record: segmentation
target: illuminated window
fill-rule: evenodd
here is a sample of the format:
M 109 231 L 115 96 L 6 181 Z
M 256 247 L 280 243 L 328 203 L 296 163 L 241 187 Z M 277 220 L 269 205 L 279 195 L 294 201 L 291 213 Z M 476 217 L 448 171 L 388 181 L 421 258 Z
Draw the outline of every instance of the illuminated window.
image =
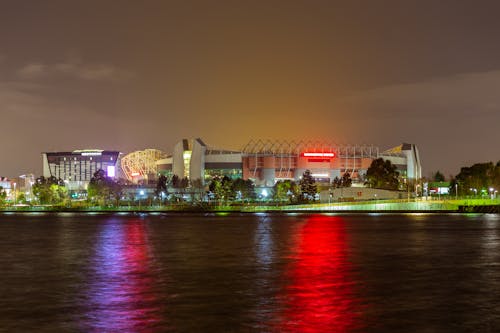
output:
M 189 177 L 189 171 L 190 163 L 192 152 L 193 151 L 184 151 L 183 155 L 184 165 L 184 177 L 190 178 Z

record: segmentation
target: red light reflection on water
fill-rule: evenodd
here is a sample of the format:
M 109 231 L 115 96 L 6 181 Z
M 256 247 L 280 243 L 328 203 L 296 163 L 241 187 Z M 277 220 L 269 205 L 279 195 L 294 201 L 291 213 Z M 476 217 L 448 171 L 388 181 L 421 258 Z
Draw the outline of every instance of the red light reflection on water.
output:
M 345 332 L 360 328 L 359 321 L 360 303 L 353 291 L 353 281 L 349 278 L 352 267 L 348 259 L 348 242 L 344 224 L 342 217 L 312 216 L 297 230 L 294 252 L 291 265 L 285 274 L 286 279 L 290 281 L 283 296 L 284 302 L 284 310 L 280 317 L 277 329 L 281 331 L 314 332 Z
M 92 262 L 94 266 L 94 273 L 89 282 L 89 289 L 87 306 L 89 310 L 86 316 L 86 331 L 105 332 L 137 332 L 150 331 L 160 323 L 159 306 L 153 287 L 156 282 L 149 266 L 149 260 L 148 247 L 144 221 L 138 220 L 124 222 L 110 223 L 105 225 L 100 238 L 100 242 L 96 246 L 96 252 Z

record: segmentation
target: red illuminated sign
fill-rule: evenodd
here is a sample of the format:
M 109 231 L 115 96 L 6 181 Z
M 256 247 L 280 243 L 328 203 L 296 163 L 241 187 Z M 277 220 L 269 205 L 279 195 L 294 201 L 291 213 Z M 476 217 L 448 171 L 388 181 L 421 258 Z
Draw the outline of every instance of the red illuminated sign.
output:
M 331 158 L 335 156 L 335 154 L 330 152 L 331 153 L 326 153 L 310 152 L 306 152 L 302 154 L 304 155 L 302 156 L 307 157 L 318 157 Z

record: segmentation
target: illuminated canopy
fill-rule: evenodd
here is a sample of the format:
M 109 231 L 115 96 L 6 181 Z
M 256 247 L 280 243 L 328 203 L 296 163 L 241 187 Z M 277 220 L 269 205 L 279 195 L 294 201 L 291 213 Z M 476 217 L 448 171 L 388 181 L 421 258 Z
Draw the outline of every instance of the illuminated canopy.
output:
M 126 155 L 121 159 L 121 168 L 127 179 L 133 182 L 137 181 L 138 179 L 147 178 L 148 175 L 157 173 L 157 166 L 155 162 L 166 157 L 166 154 L 159 150 L 153 149 L 145 149 L 147 150 L 137 151 L 133 152 Z

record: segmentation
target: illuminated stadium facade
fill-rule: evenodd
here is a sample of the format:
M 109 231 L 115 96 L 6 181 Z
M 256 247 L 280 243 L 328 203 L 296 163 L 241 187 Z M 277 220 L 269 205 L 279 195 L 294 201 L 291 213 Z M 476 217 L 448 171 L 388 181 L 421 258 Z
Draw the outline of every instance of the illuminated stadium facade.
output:
M 199 138 L 197 139 L 184 139 L 175 145 L 173 154 L 156 162 L 159 172 L 170 176 L 175 175 L 181 178 L 187 177 L 192 181 L 196 179 L 201 180 L 205 183 L 215 176 L 226 176 L 234 178 L 252 179 L 257 186 L 273 186 L 277 180 L 299 180 L 306 170 L 310 170 L 314 178 L 321 183 L 328 183 L 333 181 L 336 177 L 340 178 L 345 173 L 349 173 L 354 182 L 362 182 L 372 161 L 379 157 L 389 160 L 395 165 L 403 178 L 414 179 L 421 179 L 421 168 L 419 155 L 417 147 L 412 144 L 403 144 L 386 151 L 380 152 L 378 147 L 367 145 L 341 145 L 329 142 L 311 141 L 297 141 L 257 140 L 251 141 L 240 151 L 234 151 L 210 148 Z
M 170 156 L 156 149 L 148 149 L 127 154 L 121 158 L 119 151 L 89 150 L 78 150 L 71 152 L 51 152 L 43 153 L 43 177 L 53 176 L 64 181 L 70 190 L 85 190 L 95 172 L 100 169 L 104 170 L 108 176 L 116 178 L 123 176 L 132 183 L 155 184 L 159 173 L 171 177 L 188 178 L 192 184 L 196 181 L 200 184 L 207 184 L 214 177 L 224 177 L 250 179 L 255 182 L 256 186 L 270 187 L 280 180 L 299 180 L 307 169 L 318 183 L 330 183 L 336 178 L 341 178 L 345 173 L 349 173 L 354 183 L 362 184 L 367 171 L 373 160 L 380 157 L 393 163 L 403 179 L 416 180 L 421 179 L 421 167 L 418 149 L 414 144 L 403 144 L 385 151 L 380 152 L 378 147 L 367 145 L 341 145 L 329 142 L 311 141 L 252 140 L 240 151 L 218 149 L 207 146 L 200 138 L 195 139 L 183 139 L 174 146 L 173 152 Z

